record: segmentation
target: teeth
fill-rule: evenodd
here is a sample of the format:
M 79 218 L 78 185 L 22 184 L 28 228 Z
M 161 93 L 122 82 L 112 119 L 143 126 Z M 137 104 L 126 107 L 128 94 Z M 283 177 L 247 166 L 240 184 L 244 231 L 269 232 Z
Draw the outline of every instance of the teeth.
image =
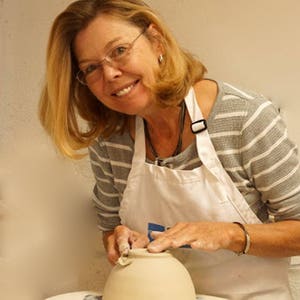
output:
M 129 93 L 132 89 L 134 85 L 132 83 L 132 85 L 128 87 L 123 89 L 116 93 L 117 96 L 123 96 Z

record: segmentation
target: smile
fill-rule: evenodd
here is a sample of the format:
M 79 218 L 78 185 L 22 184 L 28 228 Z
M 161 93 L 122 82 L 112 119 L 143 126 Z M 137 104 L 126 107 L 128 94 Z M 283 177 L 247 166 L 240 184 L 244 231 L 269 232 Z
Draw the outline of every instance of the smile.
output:
M 139 81 L 137 81 L 135 82 L 129 86 L 118 91 L 119 92 L 114 93 L 114 95 L 120 97 L 128 94 L 133 88 L 137 83 Z

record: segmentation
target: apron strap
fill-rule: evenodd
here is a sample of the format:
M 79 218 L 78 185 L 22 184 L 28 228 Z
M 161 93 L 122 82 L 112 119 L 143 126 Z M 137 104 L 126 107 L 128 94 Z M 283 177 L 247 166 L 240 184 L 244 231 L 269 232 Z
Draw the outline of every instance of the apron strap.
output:
M 145 140 L 144 125 L 142 117 L 136 116 L 135 121 L 135 135 L 134 152 L 133 156 L 132 165 L 136 164 L 140 165 L 145 163 L 146 155 L 146 147 Z
M 208 133 L 206 120 L 203 117 L 203 115 L 197 101 L 193 88 L 191 88 L 188 94 L 185 98 L 186 106 L 192 122 L 192 126 L 191 130 L 196 134 L 196 145 L 198 154 L 201 161 L 211 172 L 214 175 L 219 179 L 220 173 L 219 169 L 223 168 L 219 159 L 217 155 Z

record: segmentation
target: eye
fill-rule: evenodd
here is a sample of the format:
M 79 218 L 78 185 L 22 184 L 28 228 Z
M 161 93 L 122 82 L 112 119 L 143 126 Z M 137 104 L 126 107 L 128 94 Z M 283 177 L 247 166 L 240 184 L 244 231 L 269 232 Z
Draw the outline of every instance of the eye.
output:
M 95 71 L 99 66 L 99 64 L 90 64 L 92 65 L 88 65 L 84 70 L 84 74 L 87 75 L 88 75 Z
M 120 45 L 115 48 L 111 51 L 110 56 L 111 58 L 115 58 L 117 59 L 122 57 L 127 54 L 129 47 L 129 45 L 123 44 L 125 45 Z

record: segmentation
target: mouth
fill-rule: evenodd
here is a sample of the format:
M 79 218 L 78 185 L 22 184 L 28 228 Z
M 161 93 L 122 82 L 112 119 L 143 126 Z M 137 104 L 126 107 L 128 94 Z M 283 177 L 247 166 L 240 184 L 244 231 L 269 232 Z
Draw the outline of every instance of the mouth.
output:
M 112 94 L 114 96 L 121 97 L 126 95 L 129 94 L 134 87 L 139 81 L 140 80 L 136 80 L 136 81 L 129 85 L 119 90 L 118 90 Z

